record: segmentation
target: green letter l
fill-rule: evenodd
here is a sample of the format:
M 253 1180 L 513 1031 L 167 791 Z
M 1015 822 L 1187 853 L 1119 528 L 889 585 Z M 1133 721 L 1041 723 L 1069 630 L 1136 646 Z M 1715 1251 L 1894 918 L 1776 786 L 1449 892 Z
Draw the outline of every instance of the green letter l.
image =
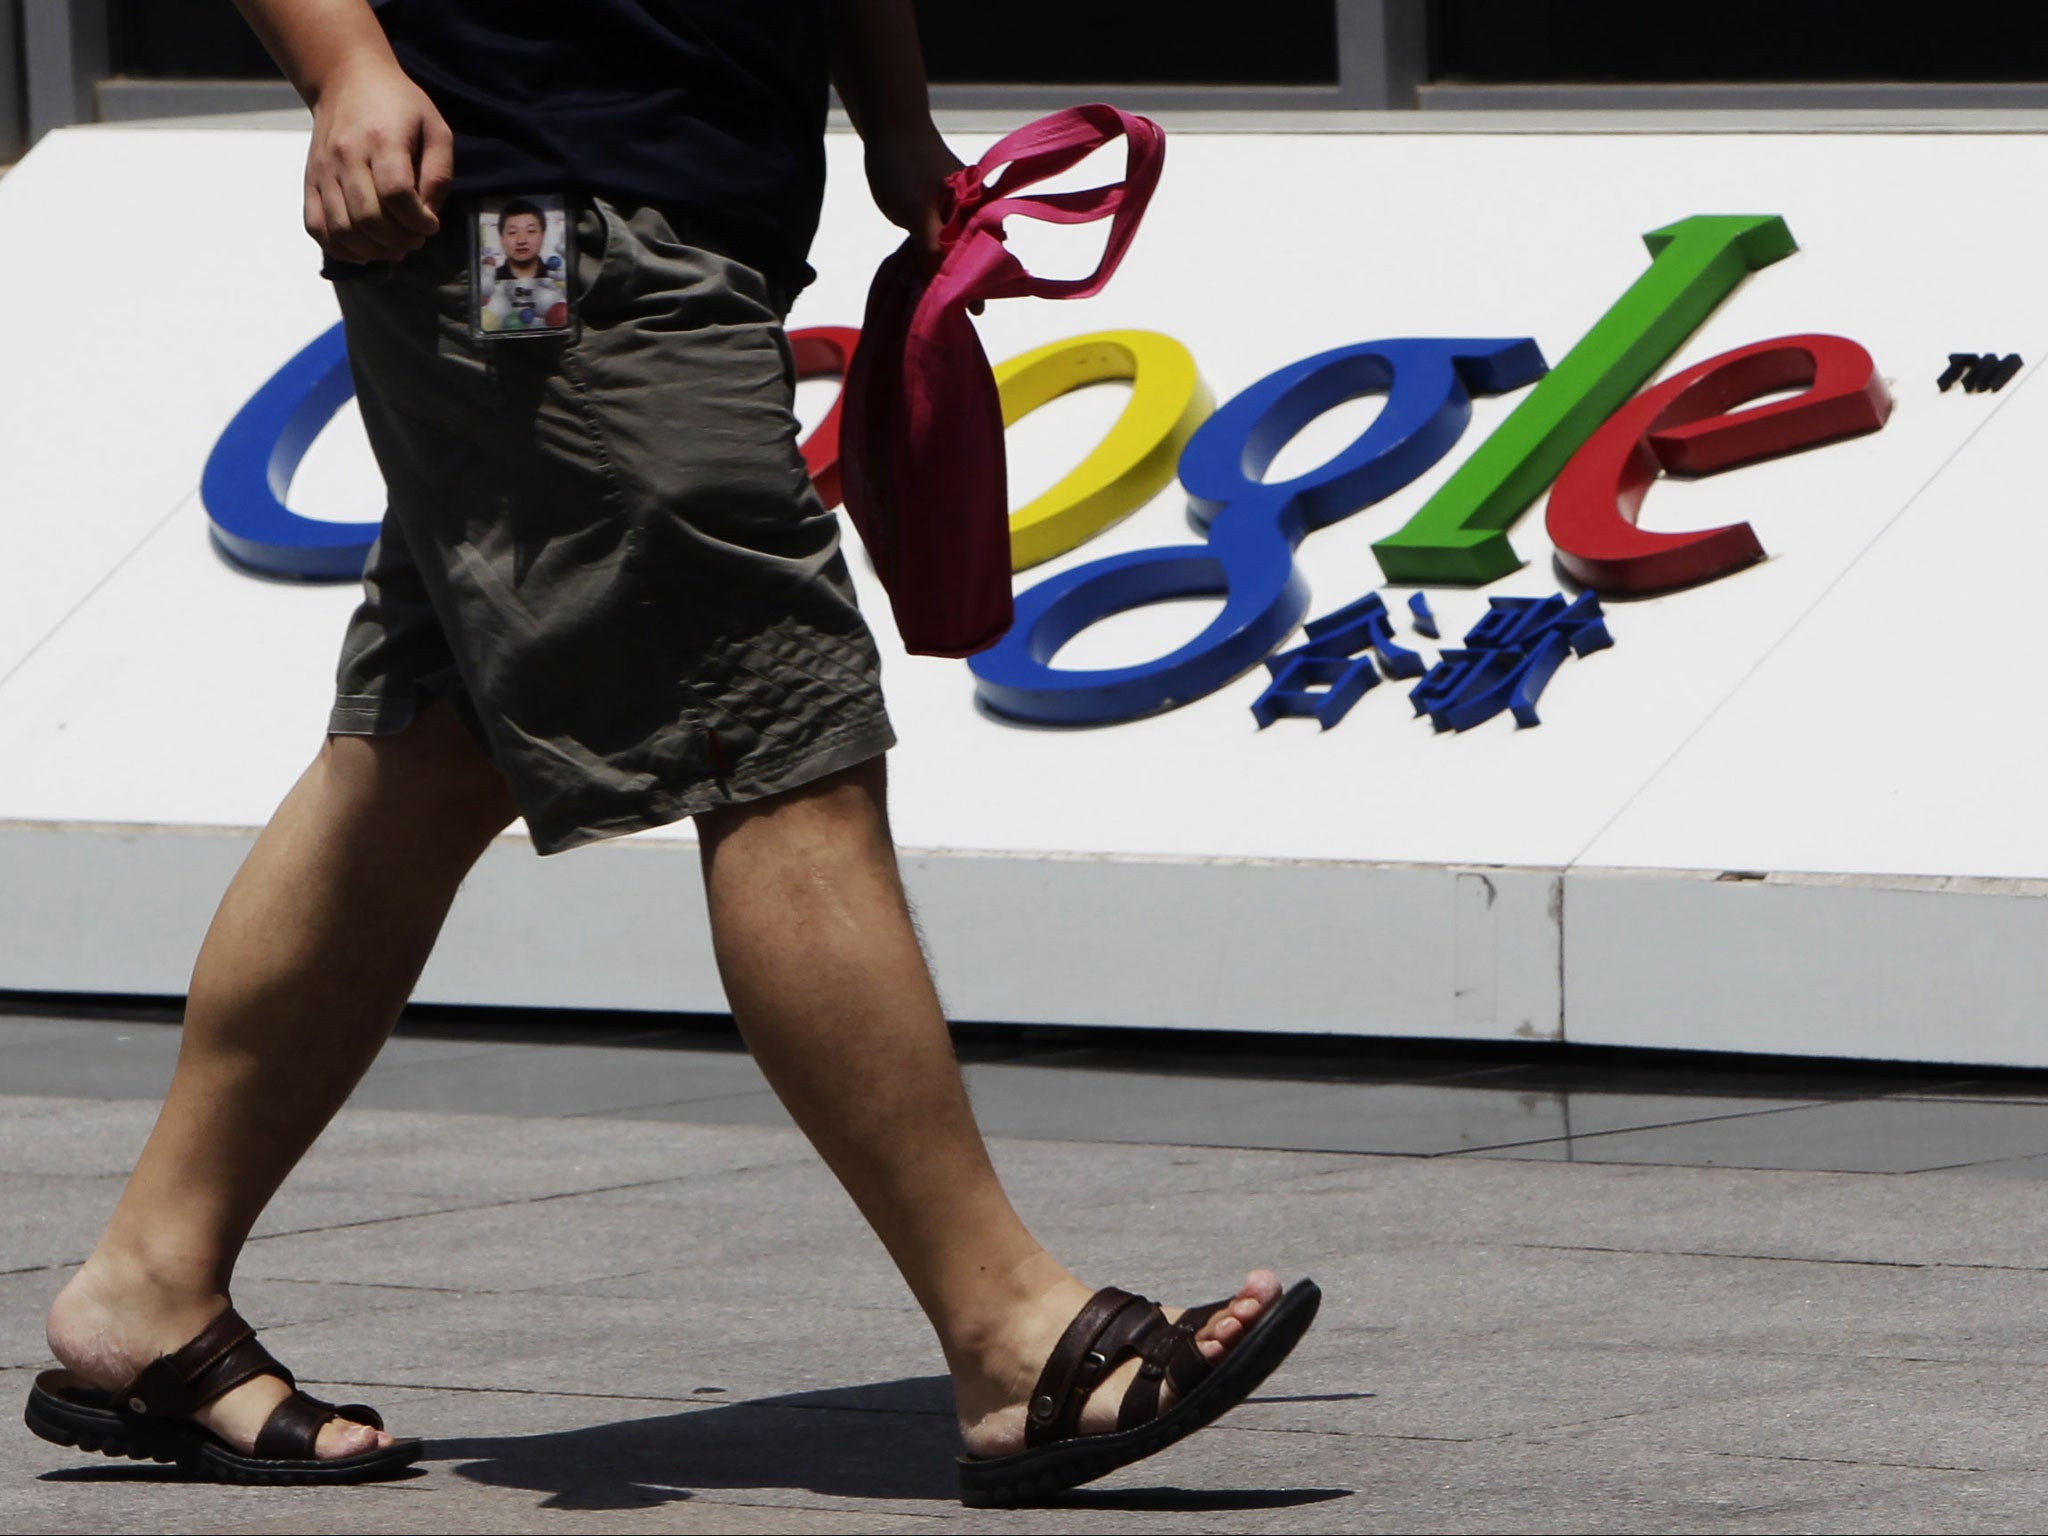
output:
M 1699 216 L 1685 219 L 1644 236 L 1654 261 L 1649 268 L 1400 530 L 1372 547 L 1388 580 L 1403 584 L 1485 584 L 1519 567 L 1505 531 L 1550 483 L 1589 436 L 1668 360 L 1747 273 L 1775 262 L 1798 248 L 1782 216 Z

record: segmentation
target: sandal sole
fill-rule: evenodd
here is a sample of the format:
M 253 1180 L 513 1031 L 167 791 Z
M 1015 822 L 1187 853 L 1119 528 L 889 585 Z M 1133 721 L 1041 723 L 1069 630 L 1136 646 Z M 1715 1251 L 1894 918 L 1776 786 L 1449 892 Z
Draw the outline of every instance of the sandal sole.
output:
M 158 1422 L 74 1401 L 35 1385 L 29 1396 L 23 1420 L 31 1432 L 48 1442 L 111 1458 L 174 1465 L 191 1480 L 254 1485 L 344 1485 L 390 1478 L 410 1466 L 424 1453 L 424 1443 L 416 1439 L 400 1440 L 380 1450 L 326 1461 L 266 1461 L 234 1452 L 198 1426 Z
M 962 1503 L 970 1508 L 1013 1507 L 1032 1504 L 1155 1455 L 1210 1424 L 1250 1396 L 1284 1362 L 1315 1319 L 1321 1300 L 1320 1290 L 1311 1279 L 1292 1285 L 1208 1377 L 1154 1421 L 1125 1432 L 1083 1437 L 1001 1458 L 958 1458 Z

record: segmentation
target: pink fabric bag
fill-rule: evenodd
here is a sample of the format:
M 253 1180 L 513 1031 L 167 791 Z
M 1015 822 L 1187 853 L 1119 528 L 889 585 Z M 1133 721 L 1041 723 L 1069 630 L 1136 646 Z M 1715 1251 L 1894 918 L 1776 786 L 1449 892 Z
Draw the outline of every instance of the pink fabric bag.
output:
M 845 380 L 842 449 L 843 498 L 888 593 L 903 642 L 912 653 L 958 657 L 984 650 L 1003 636 L 1013 620 L 1004 425 L 994 376 L 968 315 L 969 303 L 1004 297 L 1079 298 L 1099 292 L 1120 264 L 1157 183 L 1164 157 L 1164 134 L 1155 123 L 1103 104 L 1064 109 L 1014 132 L 947 181 L 952 200 L 939 269 L 928 279 L 908 242 L 882 264 L 871 287 L 860 343 Z M 1014 214 L 1067 225 L 1112 220 L 1105 254 L 1091 276 L 1072 280 L 1045 280 L 1029 274 L 1004 245 L 1003 220 Z M 1021 197 L 1015 191 L 1058 174 L 1120 135 L 1128 142 L 1124 181 L 1080 191 Z

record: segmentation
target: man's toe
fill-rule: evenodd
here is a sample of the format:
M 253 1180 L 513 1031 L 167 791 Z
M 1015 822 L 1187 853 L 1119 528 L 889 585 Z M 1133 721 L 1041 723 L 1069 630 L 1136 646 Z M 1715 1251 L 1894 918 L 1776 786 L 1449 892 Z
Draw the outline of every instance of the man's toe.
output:
M 316 1455 L 322 1460 L 342 1458 L 380 1449 L 391 1443 L 391 1437 L 371 1426 L 347 1420 L 333 1419 L 322 1427 L 316 1446 Z
M 1197 1333 L 1197 1345 L 1207 1359 L 1216 1360 L 1242 1338 L 1245 1332 L 1280 1295 L 1282 1290 L 1278 1277 L 1270 1270 L 1255 1270 L 1247 1276 L 1245 1284 L 1228 1305 L 1214 1313 Z

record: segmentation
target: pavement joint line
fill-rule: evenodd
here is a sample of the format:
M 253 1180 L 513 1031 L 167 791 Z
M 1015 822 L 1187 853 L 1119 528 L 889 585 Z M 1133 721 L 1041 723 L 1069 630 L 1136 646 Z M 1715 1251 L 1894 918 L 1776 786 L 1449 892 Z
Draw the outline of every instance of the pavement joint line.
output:
M 1346 1439 L 1379 1439 L 1425 1441 L 1448 1443 L 1473 1443 L 1469 1439 L 1458 1437 L 1378 1433 L 1362 1430 L 1327 1429 L 1293 1426 L 1265 1426 L 1234 1420 L 1212 1422 L 1206 1427 L 1209 1432 L 1223 1430 L 1238 1434 L 1261 1435 L 1278 1435 Z
M 1743 1110 L 1692 1118 L 1643 1123 L 1604 1131 L 1568 1132 L 1564 1135 L 1534 1138 L 1526 1141 L 1496 1143 L 1484 1147 L 1451 1149 L 1443 1152 L 1418 1154 L 1430 1158 L 1481 1156 L 1498 1151 L 1553 1144 L 1591 1141 L 1655 1130 L 1716 1123 L 1735 1119 L 1755 1118 L 1804 1112 L 1849 1103 L 1882 1102 L 1884 1095 L 1847 1099 L 1818 1099 L 1760 1109 Z M 1711 1164 L 1691 1164 L 1686 1166 L 1715 1167 Z M 1785 1171 L 1811 1172 L 1816 1170 L 1798 1169 Z
M 2044 1154 L 2037 1152 L 2013 1157 L 1993 1158 L 1892 1172 L 1884 1176 L 1898 1178 L 1918 1176 L 1924 1174 L 1951 1173 L 2006 1163 L 2030 1161 Z
M 263 1283 L 346 1287 L 382 1290 L 409 1291 L 460 1296 L 478 1293 L 475 1288 L 433 1286 L 404 1282 L 389 1282 L 328 1279 L 309 1281 L 293 1279 L 266 1279 Z
M 744 1165 L 738 1168 L 720 1170 L 714 1174 L 677 1174 L 584 1190 L 563 1191 L 511 1199 L 503 1203 L 511 1205 L 534 1205 L 562 1200 L 656 1188 L 665 1185 L 684 1184 L 707 1178 L 730 1178 L 737 1174 L 758 1171 L 762 1168 L 773 1170 L 782 1166 L 796 1166 L 794 1162 L 788 1165 Z
M 250 1244 L 325 1232 L 346 1230 L 449 1215 L 546 1203 L 551 1201 L 649 1188 L 664 1184 L 684 1182 L 709 1175 L 677 1175 L 580 1190 L 559 1191 L 547 1194 L 511 1197 L 421 1211 L 407 1212 L 261 1234 L 250 1238 Z M 725 1177 L 734 1171 L 748 1170 L 723 1170 Z M 358 1282 L 368 1285 L 376 1282 Z
M 1738 1261 L 1937 1271 L 1948 1270 L 2038 1274 L 2048 1271 L 2048 1266 L 1938 1260 L 1919 1261 L 1841 1258 L 1772 1254 L 1751 1254 L 1695 1250 L 1646 1249 L 1592 1245 L 1516 1242 L 1505 1246 L 1528 1250 L 1598 1254 L 1618 1256 L 1679 1257 Z
M 760 1096 L 773 1093 L 765 1084 L 723 1093 L 680 1099 L 664 1099 L 644 1104 L 591 1109 L 555 1116 L 562 1119 L 583 1118 L 625 1118 L 648 1110 L 663 1109 L 682 1109 L 695 1105 L 708 1105 L 724 1103 L 730 1100 Z M 787 1127 L 775 1125 L 768 1128 L 788 1129 Z
M 1901 1470 L 1934 1471 L 1983 1475 L 1995 1475 L 2004 1469 L 1944 1464 L 1887 1461 L 1848 1457 L 1803 1456 L 1784 1453 L 1767 1453 L 1709 1450 L 1699 1453 L 1716 1458 L 1764 1461 L 1779 1461 L 1810 1464 Z
M 8 1278 L 26 1275 L 44 1273 L 82 1265 L 83 1260 L 63 1260 L 46 1264 L 32 1265 L 10 1270 L 0 1270 L 0 1278 Z

